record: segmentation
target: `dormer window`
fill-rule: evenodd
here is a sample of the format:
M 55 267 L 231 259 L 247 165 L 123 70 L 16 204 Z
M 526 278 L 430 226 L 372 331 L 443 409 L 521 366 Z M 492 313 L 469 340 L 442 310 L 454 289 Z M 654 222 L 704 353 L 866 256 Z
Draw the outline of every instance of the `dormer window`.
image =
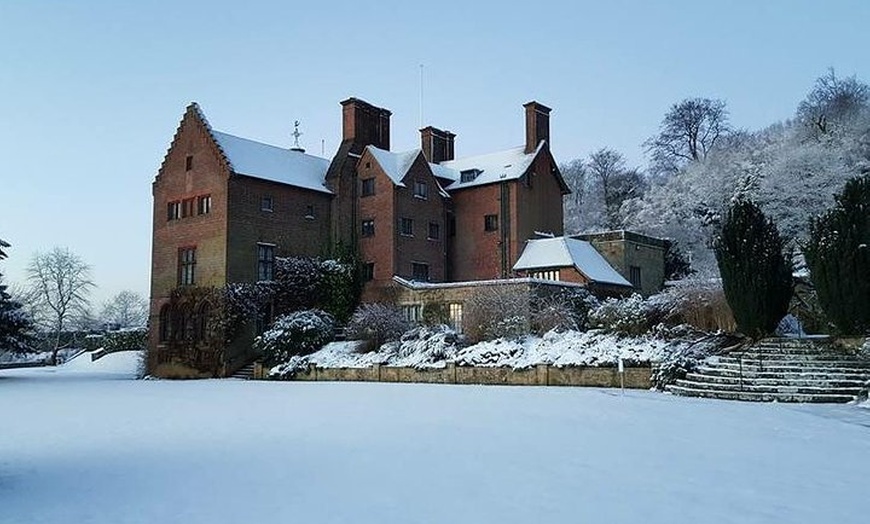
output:
M 414 197 L 425 200 L 428 199 L 428 185 L 424 182 L 418 181 L 414 181 Z
M 460 172 L 460 182 L 465 183 L 474 181 L 481 172 L 481 170 L 477 169 L 467 169 L 469 170 L 464 170 Z

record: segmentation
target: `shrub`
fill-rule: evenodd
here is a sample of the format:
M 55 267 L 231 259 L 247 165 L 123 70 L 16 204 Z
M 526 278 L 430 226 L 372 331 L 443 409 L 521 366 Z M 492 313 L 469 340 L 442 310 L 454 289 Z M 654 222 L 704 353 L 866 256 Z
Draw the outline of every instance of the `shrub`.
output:
M 660 293 L 647 298 L 661 314 L 662 321 L 670 325 L 687 324 L 698 330 L 706 332 L 719 331 L 733 331 L 737 328 L 733 315 L 726 299 L 719 279 L 693 279 L 678 280 Z
M 107 332 L 103 337 L 103 348 L 108 351 L 146 350 L 148 330 L 144 328 L 131 329 Z
M 783 253 L 784 243 L 774 223 L 751 201 L 737 198 L 729 207 L 720 233 L 715 242 L 714 249 L 722 280 L 725 295 L 734 315 L 739 330 L 755 340 L 773 332 L 779 322 L 788 310 L 793 291 L 792 260 Z
M 810 238 L 804 250 L 819 301 L 827 316 L 841 333 L 850 335 L 863 334 L 870 330 L 870 246 L 870 175 L 848 180 L 841 194 L 835 196 L 835 206 L 810 224 Z
M 598 301 L 588 290 L 580 288 L 560 288 L 556 291 L 534 296 L 531 306 L 531 325 L 533 333 L 541 335 L 553 330 L 559 331 L 572 330 L 585 330 L 588 326 L 588 317 L 591 309 L 598 306 Z
M 372 345 L 371 349 L 377 350 L 384 343 L 397 340 L 412 327 L 410 323 L 398 308 L 391 305 L 374 303 L 360 305 L 353 314 L 346 328 L 346 335 L 349 339 L 369 341 Z
M 662 314 L 653 301 L 648 301 L 638 294 L 634 294 L 626 298 L 609 298 L 590 311 L 589 316 L 590 324 L 610 332 L 628 335 L 638 335 L 646 333 L 662 319 Z
M 500 284 L 481 286 L 475 290 L 474 294 L 465 302 L 463 324 L 464 330 L 472 341 L 491 340 L 504 337 L 514 337 L 529 333 L 529 320 L 530 303 L 529 296 L 526 290 L 518 285 Z
M 348 320 L 358 304 L 361 291 L 361 278 L 359 274 L 360 269 L 358 261 L 354 259 L 343 261 L 329 259 L 320 262 L 320 307 L 335 317 L 339 321 L 344 322 Z
M 319 349 L 334 337 L 334 319 L 327 313 L 317 310 L 303 310 L 279 317 L 274 323 L 271 328 L 255 339 L 254 348 L 262 354 L 265 365 L 271 367 L 288 361 L 292 356 L 309 354 Z

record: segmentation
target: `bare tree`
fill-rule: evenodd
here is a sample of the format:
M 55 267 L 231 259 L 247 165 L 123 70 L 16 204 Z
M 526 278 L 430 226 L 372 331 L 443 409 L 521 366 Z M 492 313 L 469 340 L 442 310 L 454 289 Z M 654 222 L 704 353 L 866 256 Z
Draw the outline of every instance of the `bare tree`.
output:
M 145 325 L 148 314 L 148 304 L 145 298 L 141 295 L 133 291 L 125 290 L 118 293 L 103 306 L 101 317 L 104 322 L 116 325 L 120 328 L 141 327 Z
M 56 247 L 46 253 L 36 253 L 27 268 L 28 278 L 33 292 L 32 297 L 37 311 L 45 318 L 54 336 L 52 355 L 52 363 L 57 364 L 57 354 L 61 344 L 61 334 L 74 318 L 87 310 L 89 292 L 95 285 L 91 279 L 89 266 L 67 248 Z
M 647 151 L 651 155 L 654 168 L 661 172 L 674 172 L 687 163 L 704 161 L 720 139 L 729 133 L 728 112 L 724 101 L 715 99 L 699 98 L 690 98 L 674 104 L 666 114 L 660 126 L 659 133 L 643 143 Z
M 830 132 L 832 128 L 855 117 L 863 110 L 867 109 L 867 104 L 870 99 L 870 87 L 854 77 L 838 78 L 833 68 L 829 68 L 828 73 L 816 79 L 814 88 L 799 105 L 797 111 L 797 118 L 808 130 L 813 137 L 818 138 Z
M 563 197 L 564 219 L 564 227 L 567 232 L 581 232 L 583 224 L 582 215 L 586 201 L 587 172 L 583 160 L 578 158 L 560 166 L 560 170 L 567 185 L 571 192 Z

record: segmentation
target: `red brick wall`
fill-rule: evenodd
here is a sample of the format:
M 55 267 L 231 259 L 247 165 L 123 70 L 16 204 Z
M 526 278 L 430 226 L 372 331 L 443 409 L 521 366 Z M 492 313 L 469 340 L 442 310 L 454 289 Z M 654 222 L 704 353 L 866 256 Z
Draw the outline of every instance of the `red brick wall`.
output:
M 484 216 L 491 214 L 500 215 L 500 183 L 457 190 L 451 193 L 454 209 L 456 225 L 456 235 L 450 239 L 449 260 L 452 281 L 463 281 L 489 279 L 498 277 L 500 273 L 500 231 L 488 232 L 484 230 Z M 503 228 L 503 217 L 499 216 L 499 228 Z
M 374 194 L 369 196 L 360 196 L 358 202 L 358 216 L 354 227 L 360 232 L 362 220 L 374 219 L 375 235 L 370 237 L 359 236 L 359 253 L 363 263 L 374 263 L 374 278 L 364 286 L 363 301 L 376 301 L 380 296 L 378 290 L 390 285 L 396 269 L 396 264 L 394 256 L 397 223 L 394 219 L 395 201 L 395 192 L 393 183 L 382 170 L 367 149 L 357 163 L 358 183 L 365 179 L 374 178 Z M 361 195 L 359 187 L 357 193 Z
M 395 263 L 395 275 L 410 279 L 412 275 L 412 263 L 425 263 L 429 265 L 429 282 L 442 282 L 445 278 L 447 228 L 445 222 L 445 200 L 438 191 L 437 182 L 422 154 L 416 160 L 403 180 L 405 187 L 395 186 L 395 213 L 394 220 L 397 229 Z M 400 217 L 411 218 L 414 222 L 413 237 L 401 235 L 398 228 Z M 428 199 L 423 199 L 413 196 L 415 180 L 427 184 L 428 190 Z M 430 222 L 439 224 L 441 232 L 439 239 L 431 241 L 428 237 Z
M 257 243 L 275 243 L 277 256 L 327 256 L 331 253 L 330 236 L 330 204 L 333 197 L 328 194 L 234 174 L 229 180 L 228 201 L 229 205 L 228 262 L 227 280 L 231 282 L 242 282 L 255 281 L 257 277 Z M 272 197 L 273 207 L 272 212 L 260 210 L 262 197 Z M 307 218 L 308 206 L 313 207 L 312 218 Z
M 521 254 L 527 239 L 535 238 L 535 231 L 550 233 L 560 237 L 563 233 L 563 214 L 561 186 L 552 171 L 555 167 L 552 156 L 543 150 L 538 156 L 526 175 L 515 186 L 515 191 L 511 193 L 512 201 L 511 206 L 515 219 L 511 242 L 511 267 Z
M 226 280 L 227 171 L 219 152 L 193 110 L 189 109 L 183 118 L 169 151 L 152 187 L 153 195 L 153 219 L 150 326 L 151 347 L 157 347 L 159 311 L 178 284 L 178 248 L 196 246 L 195 284 L 205 286 L 221 286 Z M 167 206 L 169 202 L 203 195 L 211 195 L 211 209 L 208 214 L 191 216 L 171 221 L 167 219 Z M 186 170 L 187 155 L 192 156 L 192 169 Z

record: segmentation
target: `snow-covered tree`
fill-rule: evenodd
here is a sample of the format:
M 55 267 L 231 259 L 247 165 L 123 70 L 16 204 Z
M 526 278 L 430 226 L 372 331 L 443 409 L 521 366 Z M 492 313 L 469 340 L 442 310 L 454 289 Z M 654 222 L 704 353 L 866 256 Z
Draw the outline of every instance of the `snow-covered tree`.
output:
M 666 114 L 660 126 L 658 134 L 648 139 L 644 144 L 652 159 L 653 167 L 656 172 L 673 173 L 688 163 L 702 161 L 714 150 L 718 141 L 729 133 L 728 112 L 724 101 L 704 98 L 689 98 L 673 105 Z
M 867 109 L 867 105 L 870 100 L 870 86 L 860 81 L 854 76 L 839 79 L 832 67 L 826 74 L 818 78 L 813 89 L 800 104 L 797 111 L 797 117 L 810 137 L 821 138 L 831 133 L 841 132 L 855 122 Z
M 101 318 L 104 323 L 113 325 L 121 328 L 142 327 L 146 325 L 148 314 L 148 303 L 146 299 L 138 293 L 128 290 L 124 290 L 117 294 L 104 304 L 101 314 Z
M 13 299 L 7 290 L 7 286 L 3 282 L 3 276 L 0 272 L 0 354 L 7 351 L 18 353 L 26 352 L 31 349 L 32 339 L 32 327 L 30 319 L 21 303 Z M 0 238 L 0 260 L 4 260 L 7 256 L 3 249 L 11 246 Z
M 724 218 L 721 232 L 715 243 L 715 250 L 726 298 L 731 308 L 740 331 L 744 334 L 756 339 L 773 332 L 787 311 L 793 288 L 791 259 L 783 253 L 784 243 L 772 221 L 766 217 L 758 206 L 749 200 L 741 198 L 735 200 L 729 208 Z

